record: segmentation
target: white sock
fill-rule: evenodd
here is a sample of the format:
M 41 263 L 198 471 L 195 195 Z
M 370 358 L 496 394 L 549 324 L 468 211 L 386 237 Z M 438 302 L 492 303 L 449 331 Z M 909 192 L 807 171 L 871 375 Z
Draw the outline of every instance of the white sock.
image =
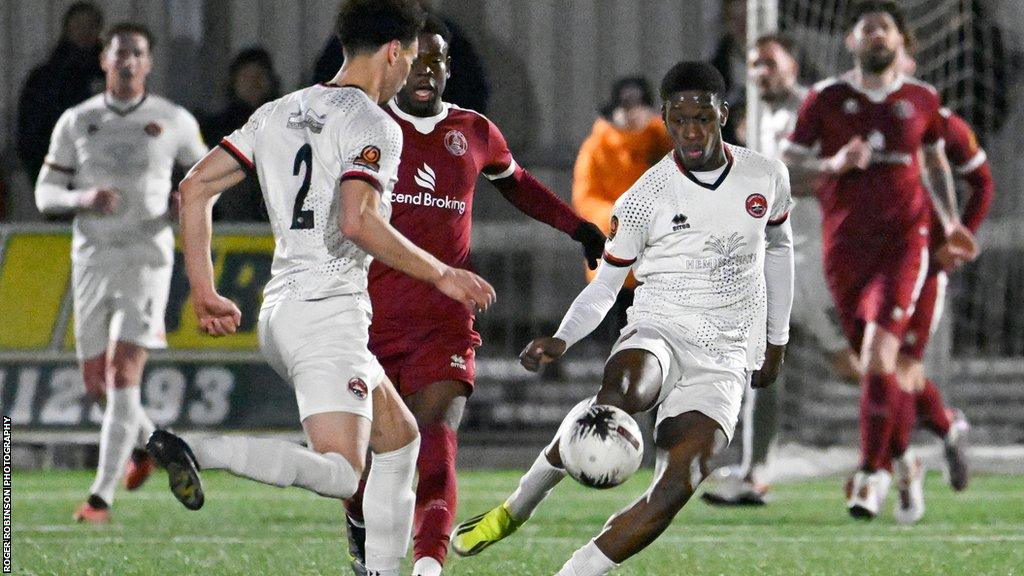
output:
M 138 424 L 136 407 L 140 402 L 139 386 L 129 386 L 124 388 L 108 387 L 106 397 L 106 407 L 101 429 L 99 456 L 96 478 L 90 489 L 90 493 L 99 496 L 109 505 L 113 503 L 114 492 L 117 484 L 124 472 L 126 464 L 137 436 Z
M 135 448 L 141 449 L 145 449 L 148 440 L 156 428 L 140 402 L 137 406 L 137 419 L 139 430 L 136 441 Z
M 584 546 L 577 550 L 555 576 L 602 576 L 619 566 L 615 562 L 611 561 L 596 545 L 593 539 Z
M 408 550 L 412 530 L 415 500 L 413 485 L 420 442 L 418 435 L 415 440 L 404 447 L 394 451 L 380 454 L 374 452 L 364 494 L 363 510 L 366 533 L 365 547 L 366 567 L 368 573 L 396 574 Z
M 513 519 L 521 522 L 529 519 L 533 512 L 552 490 L 567 474 L 563 469 L 552 466 L 546 457 L 546 453 L 553 448 L 556 441 L 569 426 L 593 404 L 595 397 L 590 397 L 580 402 L 572 408 L 563 420 L 554 438 L 548 446 L 542 451 L 526 474 L 522 477 L 516 490 L 505 502 Z
M 279 440 L 236 436 L 218 436 L 192 439 L 189 443 L 202 469 L 224 469 L 236 475 L 279 487 L 295 486 L 309 490 L 323 496 L 341 499 L 349 498 L 358 487 L 359 476 L 349 462 L 338 453 L 318 453 L 293 443 Z
M 434 558 L 428 556 L 421 558 L 415 562 L 412 572 L 412 576 L 440 576 L 442 572 L 442 565 Z

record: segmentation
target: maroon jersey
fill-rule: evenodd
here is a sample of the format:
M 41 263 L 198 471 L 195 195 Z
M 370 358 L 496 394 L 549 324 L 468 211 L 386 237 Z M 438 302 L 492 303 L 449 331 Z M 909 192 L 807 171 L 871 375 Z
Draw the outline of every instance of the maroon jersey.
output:
M 443 112 L 436 117 L 420 118 L 404 113 L 391 101 L 386 109 L 401 127 L 403 134 L 403 151 L 396 184 L 390 199 L 392 209 L 391 224 L 414 243 L 450 266 L 468 268 L 470 264 L 471 218 L 475 186 L 480 173 L 491 180 L 504 179 L 524 172 L 516 164 L 503 136 L 496 126 L 480 114 L 445 103 Z M 449 322 L 463 326 L 471 326 L 472 314 L 461 304 L 447 297 L 431 285 L 400 273 L 375 261 L 369 270 L 369 288 L 373 309 L 374 330 Z
M 907 248 L 921 239 L 921 226 L 928 226 L 931 201 L 921 179 L 918 152 L 923 145 L 938 143 L 941 137 L 940 99 L 933 88 L 912 78 L 901 78 L 885 91 L 866 91 L 843 77 L 818 83 L 803 102 L 794 131 L 789 137 L 793 144 L 808 149 L 818 143 L 821 157 L 833 156 L 855 136 L 860 136 L 873 148 L 871 163 L 866 170 L 850 170 L 843 174 L 825 178 L 818 190 L 823 216 L 823 247 L 827 260 L 837 260 L 856 253 L 859 259 L 875 253 Z

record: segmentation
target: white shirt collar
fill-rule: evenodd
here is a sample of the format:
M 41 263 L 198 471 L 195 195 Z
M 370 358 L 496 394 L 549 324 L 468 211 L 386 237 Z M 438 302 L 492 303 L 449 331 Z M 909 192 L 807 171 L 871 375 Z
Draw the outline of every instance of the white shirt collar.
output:
M 427 117 L 420 117 L 411 115 L 401 110 L 394 98 L 388 102 L 389 108 L 401 119 L 412 124 L 417 131 L 423 134 L 428 134 L 433 131 L 435 127 L 447 117 L 452 105 L 446 102 L 442 102 L 442 110 L 438 115 Z
M 863 94 L 870 101 L 874 103 L 881 103 L 891 94 L 900 89 L 904 83 L 906 77 L 902 74 L 898 74 L 892 83 L 881 88 L 875 89 L 869 89 L 864 87 L 861 82 L 856 79 L 852 72 L 845 76 L 845 81 L 855 90 Z

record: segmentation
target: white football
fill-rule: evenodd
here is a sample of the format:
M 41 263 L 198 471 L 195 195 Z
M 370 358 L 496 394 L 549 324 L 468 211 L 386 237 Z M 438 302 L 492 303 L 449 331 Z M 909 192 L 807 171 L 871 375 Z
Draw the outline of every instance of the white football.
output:
M 594 405 L 573 422 L 563 433 L 559 440 L 559 452 L 566 471 L 577 481 L 587 487 L 602 489 L 618 486 L 627 480 L 640 466 L 643 453 L 643 441 L 639 427 L 632 417 L 620 409 L 609 405 Z

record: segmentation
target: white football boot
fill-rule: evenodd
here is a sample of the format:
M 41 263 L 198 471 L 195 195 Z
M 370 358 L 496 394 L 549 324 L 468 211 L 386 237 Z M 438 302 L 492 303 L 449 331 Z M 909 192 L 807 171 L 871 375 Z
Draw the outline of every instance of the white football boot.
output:
M 858 471 L 853 477 L 847 492 L 847 506 L 849 514 L 854 518 L 870 520 L 877 516 L 885 501 L 891 480 L 890 474 L 884 470 L 879 470 L 872 473 Z
M 893 461 L 893 468 L 898 492 L 893 511 L 896 520 L 901 524 L 912 524 L 918 522 L 923 516 L 925 512 L 924 489 L 925 468 L 920 457 L 907 450 L 902 457 Z

